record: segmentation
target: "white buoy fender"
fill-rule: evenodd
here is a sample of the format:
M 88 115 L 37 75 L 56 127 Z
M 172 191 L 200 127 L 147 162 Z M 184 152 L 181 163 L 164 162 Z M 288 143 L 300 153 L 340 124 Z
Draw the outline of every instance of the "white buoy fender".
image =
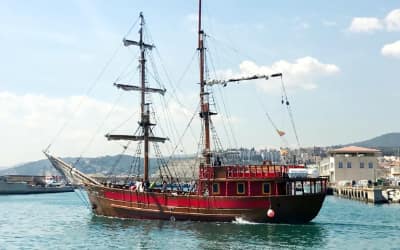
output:
M 274 210 L 270 208 L 269 210 L 268 208 L 267 215 L 269 218 L 273 218 L 275 215 L 275 214 Z

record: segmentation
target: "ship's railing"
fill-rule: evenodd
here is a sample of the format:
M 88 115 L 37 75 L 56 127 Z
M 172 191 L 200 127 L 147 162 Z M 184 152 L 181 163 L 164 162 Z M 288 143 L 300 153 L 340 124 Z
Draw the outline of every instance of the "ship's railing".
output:
M 287 174 L 287 167 L 285 166 L 268 165 L 266 166 L 228 166 L 226 172 L 227 178 L 271 178 L 282 177 L 286 172 Z
M 199 171 L 199 178 L 202 179 L 213 179 L 214 177 L 214 170 L 213 168 L 215 167 L 209 166 L 200 166 Z
M 304 168 L 304 166 L 298 165 L 241 165 L 213 166 L 200 166 L 199 175 L 200 179 L 214 179 L 216 171 L 225 171 L 225 178 L 231 179 L 240 178 L 272 178 L 283 177 L 287 175 L 289 168 Z

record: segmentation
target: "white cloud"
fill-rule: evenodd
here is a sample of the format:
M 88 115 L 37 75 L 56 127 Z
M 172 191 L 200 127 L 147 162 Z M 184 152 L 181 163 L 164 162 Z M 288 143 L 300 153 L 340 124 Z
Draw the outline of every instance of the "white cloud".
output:
M 382 55 L 387 56 L 395 57 L 400 58 L 400 40 L 393 43 L 384 45 L 382 49 L 381 50 Z
M 0 148 L 2 155 L 0 165 L 10 165 L 31 160 L 36 160 L 43 157 L 41 152 L 47 145 L 66 121 L 71 119 L 67 128 L 56 141 L 55 145 L 57 152 L 63 155 L 78 155 L 82 152 L 83 148 L 92 137 L 97 128 L 111 108 L 111 104 L 95 100 L 87 97 L 75 96 L 64 98 L 50 98 L 43 95 L 30 94 L 18 95 L 8 92 L 0 92 L 0 118 L 2 121 L 0 124 L 0 131 L 2 131 L 2 141 Z M 113 122 L 121 122 L 121 116 L 126 116 L 133 112 L 123 107 L 118 106 L 113 109 L 117 115 L 113 117 Z M 82 100 L 84 104 L 78 112 L 77 107 Z M 110 124 L 105 124 L 106 127 L 110 128 Z M 99 131 L 103 136 L 105 131 Z M 104 138 L 101 134 L 101 138 L 104 142 Z
M 372 31 L 385 29 L 385 30 L 390 32 L 395 31 L 400 31 L 400 9 L 394 9 L 388 13 L 384 19 L 380 20 L 374 17 L 354 18 L 349 29 L 350 31 L 355 32 L 372 32 Z M 381 54 L 385 56 L 400 58 L 400 40 L 393 43 L 384 45 L 381 50 Z
M 381 30 L 383 27 L 383 26 L 381 22 L 378 18 L 370 17 L 354 17 L 352 21 L 350 26 L 349 29 L 352 32 L 372 32 L 377 30 Z
M 392 11 L 386 16 L 386 17 L 384 21 L 386 25 L 387 30 L 390 31 L 399 31 L 400 29 L 400 9 L 396 9 Z
M 309 56 L 301 58 L 297 59 L 293 62 L 282 60 L 275 62 L 271 66 L 259 65 L 251 61 L 244 61 L 239 65 L 240 73 L 236 74 L 233 74 L 231 69 L 220 72 L 221 77 L 242 77 L 244 76 L 265 74 L 268 75 L 279 72 L 283 73 L 285 84 L 288 89 L 299 89 L 297 88 L 308 90 L 318 88 L 317 79 L 323 76 L 335 74 L 340 71 L 339 67 L 333 64 L 326 64 L 321 62 L 317 59 Z M 259 81 L 258 86 L 267 92 L 275 91 L 279 91 L 281 87 L 279 81 L 269 81 L 267 85 L 264 81 Z
M 386 15 L 386 17 L 382 19 L 380 19 L 376 17 L 357 17 L 353 18 L 348 31 L 361 33 L 363 32 L 370 33 L 380 30 L 395 31 L 400 31 L 400 9 L 394 9 Z
M 59 156 L 78 156 L 82 154 L 86 156 L 92 156 L 117 154 L 122 152 L 122 145 L 127 143 L 122 141 L 107 142 L 104 135 L 108 133 L 132 133 L 136 129 L 139 118 L 139 111 L 132 105 L 131 97 L 127 94 L 128 104 L 120 101 L 116 104 L 101 101 L 85 96 L 74 96 L 58 98 L 35 94 L 18 95 L 10 92 L 0 92 L 0 127 L 2 143 L 0 143 L 0 150 L 2 154 L 0 161 L 0 166 L 10 166 L 15 164 L 45 158 L 41 151 L 55 138 L 50 151 Z M 171 146 L 178 142 L 176 136 L 180 136 L 194 112 L 170 100 L 167 107 L 168 112 L 161 111 L 160 105 L 153 105 L 159 108 L 156 112 L 158 124 L 155 128 L 155 135 L 160 136 L 167 136 L 173 140 L 160 146 L 163 152 L 169 152 Z M 66 124 L 65 129 L 56 137 L 56 133 Z M 135 146 L 131 146 L 127 153 L 134 153 Z M 172 134 L 170 126 L 175 126 L 176 131 Z M 194 140 L 191 136 L 184 140 Z M 190 145 L 198 145 L 191 141 Z M 193 151 L 195 147 L 187 149 Z

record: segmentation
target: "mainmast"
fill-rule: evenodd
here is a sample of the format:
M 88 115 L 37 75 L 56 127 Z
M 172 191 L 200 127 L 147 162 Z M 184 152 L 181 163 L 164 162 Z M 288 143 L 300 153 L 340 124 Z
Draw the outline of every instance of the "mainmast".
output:
M 200 106 L 201 110 L 200 112 L 200 116 L 203 120 L 204 140 L 203 156 L 207 165 L 211 163 L 210 137 L 210 115 L 212 114 L 209 110 L 209 93 L 205 92 L 205 87 L 206 83 L 204 78 L 205 64 L 205 57 L 204 36 L 204 32 L 202 29 L 201 21 L 202 9 L 202 2 L 203 1 L 199 0 L 198 27 L 198 49 L 200 54 L 199 58 L 200 72 Z
M 110 140 L 124 140 L 143 141 L 144 145 L 143 166 L 144 164 L 144 181 L 147 181 L 149 178 L 149 142 L 165 142 L 166 138 L 152 136 L 152 132 L 151 127 L 157 125 L 150 122 L 150 103 L 146 103 L 146 93 L 150 92 L 157 93 L 164 95 L 166 91 L 165 89 L 161 89 L 146 87 L 146 50 L 152 50 L 155 46 L 151 44 L 145 44 L 143 35 L 144 36 L 143 32 L 145 21 L 142 13 L 140 13 L 140 21 L 139 38 L 139 42 L 125 39 L 123 39 L 124 46 L 134 45 L 140 47 L 140 56 L 139 60 L 140 68 L 140 87 L 138 86 L 123 84 L 118 84 L 114 83 L 115 87 L 128 91 L 141 91 L 141 119 L 139 122 L 141 129 L 141 135 L 138 136 L 134 135 L 115 135 L 107 134 L 106 137 Z
M 202 128 L 204 133 L 204 141 L 203 156 L 207 165 L 211 164 L 211 160 L 212 154 L 210 148 L 210 116 L 217 114 L 210 111 L 209 100 L 209 93 L 204 90 L 206 86 L 211 86 L 219 84 L 225 86 L 229 83 L 236 82 L 251 80 L 263 79 L 268 80 L 269 78 L 280 77 L 282 78 L 282 73 L 278 73 L 270 75 L 260 75 L 246 76 L 237 78 L 233 78 L 224 80 L 211 80 L 207 81 L 204 79 L 205 67 L 205 49 L 204 44 L 205 34 L 202 28 L 202 2 L 203 1 L 199 0 L 198 27 L 198 45 L 199 55 L 200 77 L 200 107 L 201 105 L 200 117 L 202 118 L 203 122 Z

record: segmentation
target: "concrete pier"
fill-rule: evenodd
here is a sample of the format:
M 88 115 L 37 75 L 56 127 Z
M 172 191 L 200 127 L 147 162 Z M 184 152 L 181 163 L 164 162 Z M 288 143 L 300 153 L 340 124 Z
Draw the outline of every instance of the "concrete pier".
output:
M 354 200 L 377 204 L 386 203 L 388 202 L 386 198 L 382 195 L 382 190 L 381 188 L 373 187 L 332 187 L 333 193 L 333 194 L 337 196 Z

